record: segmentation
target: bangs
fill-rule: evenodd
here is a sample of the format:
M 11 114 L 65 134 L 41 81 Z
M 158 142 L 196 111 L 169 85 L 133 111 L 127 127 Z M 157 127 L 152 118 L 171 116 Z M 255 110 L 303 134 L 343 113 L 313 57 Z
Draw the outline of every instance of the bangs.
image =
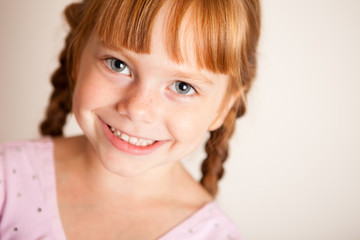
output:
M 94 19 L 95 23 L 94 32 L 102 43 L 109 47 L 116 49 L 120 47 L 126 48 L 138 53 L 150 53 L 151 33 L 155 18 L 164 1 L 162 0 L 125 0 L 121 1 L 117 0 L 99 0 L 97 16 L 101 16 L 97 19 Z
M 169 5 L 170 9 L 164 33 L 166 48 L 169 56 L 172 60 L 178 63 L 183 63 L 188 61 L 186 51 L 186 44 L 190 43 L 194 46 L 195 52 L 195 56 L 196 62 L 199 68 L 204 68 L 215 73 L 229 74 L 233 76 L 239 76 L 240 66 L 241 62 L 240 53 L 241 45 L 245 38 L 243 31 L 246 27 L 239 25 L 245 22 L 241 17 L 241 7 L 237 0 L 147 0 L 125 0 L 121 1 L 117 0 L 94 0 L 95 4 L 92 9 L 96 12 L 93 16 L 93 29 L 99 40 L 109 47 L 115 49 L 120 47 L 128 49 L 138 53 L 150 53 L 151 37 L 153 26 L 158 12 L 165 3 Z

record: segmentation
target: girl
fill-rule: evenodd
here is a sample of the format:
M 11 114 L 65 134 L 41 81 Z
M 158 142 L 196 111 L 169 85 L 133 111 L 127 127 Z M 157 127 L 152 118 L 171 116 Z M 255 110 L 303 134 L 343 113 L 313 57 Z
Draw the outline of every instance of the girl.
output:
M 245 113 L 245 98 L 255 74 L 256 66 L 256 53 L 260 24 L 259 2 L 255 0 L 214 0 L 210 1 L 192 0 L 85 0 L 66 7 L 65 14 L 71 29 L 60 57 L 60 66 L 51 79 L 54 88 L 46 114 L 46 118 L 40 126 L 41 132 L 46 137 L 37 141 L 3 144 L 0 149 L 0 239 L 7 239 L 240 239 L 238 232 L 214 201 L 217 190 L 217 182 L 223 175 L 223 162 L 227 159 L 228 141 L 234 130 L 235 119 Z M 180 160 L 194 150 L 209 133 L 206 145 L 207 156 L 202 165 L 203 176 L 199 185 L 181 165 Z M 67 116 L 72 111 L 85 136 L 62 138 L 62 130 Z

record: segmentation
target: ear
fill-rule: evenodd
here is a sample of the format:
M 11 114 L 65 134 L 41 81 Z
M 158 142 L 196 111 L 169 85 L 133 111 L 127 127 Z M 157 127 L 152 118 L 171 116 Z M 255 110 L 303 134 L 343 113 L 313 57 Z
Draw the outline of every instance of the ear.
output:
M 213 131 L 221 127 L 223 124 L 229 112 L 235 103 L 241 95 L 242 90 L 239 90 L 234 93 L 233 93 L 231 97 L 230 97 L 219 107 L 216 118 L 213 121 L 210 125 L 208 130 L 211 131 Z

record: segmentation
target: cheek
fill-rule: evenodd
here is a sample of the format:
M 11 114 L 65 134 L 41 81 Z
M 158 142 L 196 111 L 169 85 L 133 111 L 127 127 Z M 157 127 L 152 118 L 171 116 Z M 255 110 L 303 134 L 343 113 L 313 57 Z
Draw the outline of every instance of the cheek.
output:
M 90 96 L 91 96 L 91 92 L 88 91 L 87 87 L 84 86 L 80 83 L 78 83 L 75 88 L 73 98 L 73 112 L 75 116 L 78 120 L 82 118 L 83 116 L 83 112 L 87 110 L 90 110 L 92 104 Z
M 106 85 L 101 77 L 94 73 L 89 72 L 89 74 L 85 75 L 80 74 L 75 88 L 73 102 L 74 108 L 78 108 L 78 110 L 90 110 L 98 108 L 105 104 L 111 97 L 111 91 L 106 88 Z
M 90 74 L 85 75 L 79 74 L 76 85 L 74 90 L 73 101 L 73 113 L 80 127 L 83 131 L 92 126 L 94 120 L 92 114 L 95 109 L 99 108 L 101 104 L 105 104 L 102 99 L 104 94 L 102 93 L 103 89 L 100 86 L 100 84 L 93 80 L 99 80 L 94 75 Z
M 80 83 L 78 82 L 74 90 L 73 101 L 73 108 L 72 110 L 78 124 L 83 131 L 86 130 L 88 121 L 86 121 L 87 117 L 86 110 L 89 109 L 88 103 L 89 103 L 86 99 L 87 97 L 83 94 L 87 92 L 82 90 L 83 89 Z
M 176 141 L 181 142 L 193 142 L 191 143 L 200 142 L 203 137 L 207 132 L 213 116 L 211 109 L 207 109 L 202 107 L 192 107 L 191 109 L 182 111 L 181 110 L 175 111 L 176 113 L 171 116 L 172 127 L 174 136 L 177 138 Z

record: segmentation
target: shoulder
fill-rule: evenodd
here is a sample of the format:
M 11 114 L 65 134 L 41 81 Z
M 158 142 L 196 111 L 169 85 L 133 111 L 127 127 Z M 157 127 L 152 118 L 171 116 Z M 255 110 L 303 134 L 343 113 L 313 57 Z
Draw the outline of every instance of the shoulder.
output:
M 52 142 L 50 137 L 45 137 L 43 138 L 30 140 L 14 141 L 7 142 L 3 143 L 0 143 L 0 151 L 2 152 L 6 151 L 10 151 L 10 152 L 14 150 L 18 152 L 20 152 L 20 149 L 25 148 L 27 149 L 32 148 L 51 147 L 52 143 Z
M 194 239 L 211 240 L 209 239 L 226 240 L 242 240 L 241 236 L 236 226 L 226 214 L 215 201 L 214 201 L 207 204 L 200 209 L 196 212 L 190 217 L 167 234 L 159 240 L 178 239 L 186 239 L 190 240 Z
M 0 144 L 0 179 L 4 182 L 10 184 L 21 184 L 20 182 L 27 183 L 29 179 L 39 175 L 39 169 L 44 171 L 49 170 L 46 168 L 52 168 L 53 148 L 52 142 L 50 138 L 37 139 L 39 140 L 23 141 L 11 142 Z
M 11 142 L 0 144 L 0 235 L 6 239 L 11 239 L 14 233 L 20 236 L 25 236 L 21 234 L 27 233 L 31 235 L 34 231 L 31 229 L 39 226 L 46 226 L 49 224 L 47 218 L 44 218 L 43 212 L 49 208 L 46 203 L 50 196 L 49 192 L 53 193 L 54 187 L 54 176 L 52 142 L 50 138 L 44 138 L 39 140 Z
M 21 141 L 11 142 L 0 144 L 0 166 L 2 169 L 1 173 L 4 174 L 10 171 L 14 173 L 18 170 L 24 172 L 30 170 L 28 165 L 33 165 L 42 160 L 52 158 L 52 151 L 53 147 L 52 142 L 50 138 L 42 138 L 42 139 L 26 141 Z
M 42 139 L 27 141 L 20 141 L 4 143 L 0 144 L 0 180 L 3 189 L 6 185 L 8 192 L 13 190 L 14 186 L 25 185 L 32 179 L 38 178 L 43 181 L 41 173 L 48 170 L 48 168 L 52 168 L 53 148 L 51 138 L 44 138 Z

